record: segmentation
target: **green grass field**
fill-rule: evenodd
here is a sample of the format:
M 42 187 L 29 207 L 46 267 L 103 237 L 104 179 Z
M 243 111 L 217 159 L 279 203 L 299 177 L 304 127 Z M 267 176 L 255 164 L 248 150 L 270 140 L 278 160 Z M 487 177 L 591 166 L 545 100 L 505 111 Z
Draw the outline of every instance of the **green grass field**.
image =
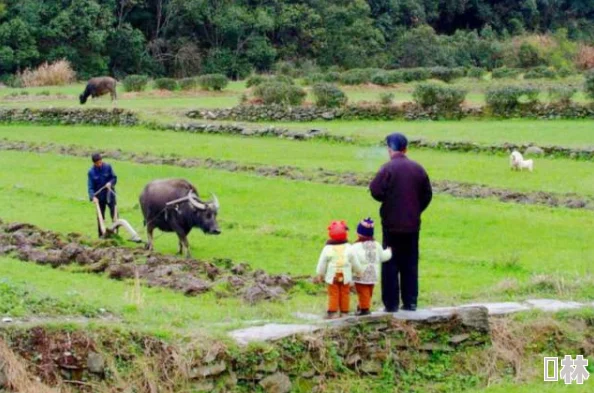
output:
M 186 92 L 171 92 L 154 90 L 150 83 L 146 91 L 139 93 L 125 93 L 121 84 L 119 86 L 119 98 L 118 107 L 144 112 L 149 116 L 160 113 L 165 109 L 169 111 L 180 111 L 199 108 L 223 108 L 238 105 L 242 94 L 249 94 L 244 81 L 232 81 L 223 92 L 206 92 L 198 90 Z M 65 86 L 21 88 L 7 88 L 0 90 L 0 105 L 7 107 L 20 107 L 43 108 L 50 107 L 79 107 L 78 95 L 82 93 L 86 85 L 82 83 Z M 550 86 L 571 84 L 580 87 L 584 79 L 578 76 L 560 80 L 543 80 L 523 81 L 499 80 L 495 81 L 485 80 L 480 81 L 464 78 L 456 81 L 452 84 L 469 91 L 465 102 L 469 105 L 483 105 L 485 100 L 484 93 L 490 87 L 502 84 L 521 83 L 538 86 L 542 92 L 539 99 L 545 102 L 549 100 L 547 91 Z M 374 85 L 346 86 L 339 86 L 345 91 L 350 103 L 371 102 L 379 102 L 381 93 L 393 93 L 394 103 L 413 101 L 412 93 L 416 83 L 410 83 L 384 87 Z M 111 107 L 111 101 L 108 97 L 89 101 L 87 107 Z M 584 102 L 588 99 L 582 92 L 578 92 L 573 99 L 577 102 Z M 306 101 L 315 102 L 309 86 L 303 86 L 309 92 Z M 50 97 L 45 97 L 41 94 L 50 94 Z M 304 82 L 298 79 L 298 85 Z
M 72 144 L 92 148 L 111 150 L 120 149 L 126 151 L 156 154 L 173 154 L 183 157 L 210 157 L 241 162 L 280 166 L 286 165 L 309 169 L 322 168 L 335 171 L 348 172 L 374 173 L 388 159 L 385 148 L 330 144 L 322 142 L 298 142 L 269 138 L 260 139 L 229 136 L 203 135 L 154 131 L 143 129 L 100 127 L 82 127 L 0 126 L 0 138 L 33 142 L 52 142 L 67 145 Z M 433 180 L 448 180 L 466 182 L 524 191 L 542 191 L 560 193 L 575 193 L 583 195 L 594 195 L 594 174 L 592 163 L 563 159 L 537 159 L 534 173 L 517 173 L 509 171 L 508 158 L 504 156 L 493 156 L 470 153 L 459 153 L 412 149 L 410 156 L 425 166 Z
M 466 199 L 437 195 L 423 218 L 420 271 L 420 307 L 453 305 L 481 301 L 516 301 L 529 298 L 555 298 L 591 302 L 594 296 L 594 211 L 502 203 L 493 199 Z M 235 173 L 221 170 L 142 164 L 108 159 L 118 175 L 118 210 L 145 237 L 137 197 L 146 183 L 157 178 L 181 177 L 192 181 L 204 197 L 216 192 L 222 206 L 219 217 L 223 235 L 211 238 L 196 230 L 190 235 L 191 253 L 199 259 L 229 258 L 275 274 L 312 275 L 325 238 L 328 221 L 345 218 L 353 229 L 359 220 L 370 215 L 379 222 L 378 207 L 365 188 L 261 177 L 254 173 Z M 587 148 L 594 145 L 591 121 L 548 121 L 510 120 L 502 121 L 418 122 L 327 122 L 274 124 L 297 129 L 320 128 L 337 135 L 357 136 L 359 142 L 351 145 L 320 141 L 301 142 L 270 138 L 253 138 L 154 131 L 143 128 L 0 125 L 0 139 L 79 146 L 90 149 L 218 159 L 269 166 L 292 166 L 308 171 L 320 169 L 337 172 L 373 173 L 388 158 L 385 149 L 376 145 L 387 133 L 398 130 L 413 138 L 472 141 L 483 144 L 512 142 Z M 206 338 L 229 340 L 224 334 L 234 328 L 269 322 L 302 323 L 293 313 L 324 314 L 326 299 L 322 285 L 316 296 L 297 286 L 284 301 L 266 302 L 251 306 L 236 297 L 218 298 L 213 292 L 190 298 L 166 289 L 141 287 L 142 302 L 133 301 L 134 283 L 80 272 L 76 265 L 55 269 L 0 256 L 0 316 L 53 318 L 56 323 L 64 315 L 96 317 L 102 308 L 117 319 L 107 323 L 169 339 L 179 334 L 187 339 Z M 92 162 L 87 158 L 0 150 L 0 219 L 6 222 L 28 222 L 59 233 L 77 232 L 90 239 L 96 238 L 95 211 L 86 194 L 86 173 Z M 565 193 L 594 197 L 594 162 L 536 157 L 535 173 L 511 173 L 507 156 L 411 149 L 410 156 L 424 165 L 433 180 L 466 182 L 519 191 Z M 162 121 L 181 118 L 186 108 L 233 106 L 244 88 L 241 83 L 232 83 L 228 92 L 166 95 L 152 91 L 122 99 L 119 106 L 137 109 Z M 544 384 L 538 377 L 540 359 L 528 359 L 535 363 L 519 381 L 503 380 L 490 387 L 464 391 L 471 393 L 591 392 L 591 380 L 584 387 Z M 378 378 L 356 378 L 346 375 L 327 381 L 327 392 L 385 392 Z M 38 101 L 32 96 L 21 101 L 1 99 L 1 106 L 77 106 L 69 99 Z M 177 236 L 156 231 L 156 250 L 169 255 L 177 252 Z M 377 92 L 370 87 L 348 89 L 352 99 L 366 100 Z M 83 85 L 34 90 L 77 96 Z M 457 392 L 437 383 L 421 393 Z M 448 360 L 435 354 L 429 363 L 447 364 Z M 556 350 L 553 339 L 537 353 Z M 474 387 L 471 382 L 454 380 L 454 386 Z M 379 288 L 375 291 L 374 307 L 380 308 Z M 110 106 L 109 100 L 102 100 L 89 106 Z M 542 317 L 529 314 L 521 317 L 531 321 Z M 395 89 L 398 99 L 409 93 Z M 7 96 L 12 91 L 4 89 L 0 96 Z M 425 372 L 440 372 L 428 367 Z
M 594 234 L 594 213 L 588 212 L 504 204 L 491 200 L 462 201 L 454 198 L 438 196 L 425 216 L 422 246 L 423 304 L 445 304 L 466 299 L 478 299 L 489 295 L 487 288 L 493 288 L 504 279 L 515 278 L 521 283 L 528 283 L 534 274 L 555 274 L 569 279 L 591 274 L 594 260 L 594 246 L 589 240 Z M 343 218 L 353 223 L 369 215 L 377 218 L 377 206 L 362 188 L 313 184 L 207 170 L 178 168 L 113 162 L 120 179 L 118 190 L 120 214 L 141 229 L 141 216 L 137 203 L 137 197 L 145 183 L 155 178 L 184 177 L 196 184 L 203 193 L 217 192 L 222 205 L 220 217 L 225 235 L 213 238 L 193 232 L 190 240 L 194 257 L 202 258 L 228 257 L 274 273 L 312 274 L 320 250 L 324 242 L 326 225 L 332 219 Z M 87 159 L 11 152 L 2 152 L 0 166 L 13 168 L 0 181 L 0 217 L 8 221 L 24 221 L 65 233 L 75 231 L 94 238 L 96 231 L 93 207 L 86 198 L 86 171 L 89 165 Z M 156 250 L 168 253 L 175 253 L 176 237 L 170 234 L 156 239 Z M 593 288 L 580 288 L 575 296 L 587 295 Z M 505 293 L 493 293 L 493 298 L 504 298 Z
M 373 144 L 384 139 L 387 134 L 397 131 L 402 132 L 412 139 L 425 139 L 435 141 L 470 141 L 481 144 L 524 143 L 532 143 L 538 145 L 555 145 L 573 147 L 594 147 L 594 139 L 591 121 L 587 120 L 582 121 L 570 120 L 538 121 L 521 119 L 511 120 L 482 120 L 440 121 L 436 122 L 428 121 L 345 121 L 294 123 L 287 122 L 279 123 L 263 123 L 295 129 L 318 129 L 325 130 L 335 135 L 356 137 Z

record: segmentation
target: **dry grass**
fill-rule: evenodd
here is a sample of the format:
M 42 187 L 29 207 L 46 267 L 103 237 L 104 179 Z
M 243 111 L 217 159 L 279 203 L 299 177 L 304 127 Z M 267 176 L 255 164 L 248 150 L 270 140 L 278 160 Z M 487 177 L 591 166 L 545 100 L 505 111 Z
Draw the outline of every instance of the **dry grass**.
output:
M 594 69 L 594 47 L 586 45 L 581 45 L 579 48 L 578 53 L 576 57 L 576 64 L 580 69 L 585 70 Z
M 8 388 L 15 392 L 24 393 L 58 393 L 58 391 L 47 386 L 36 380 L 30 376 L 22 362 L 6 344 L 1 338 L 0 340 L 0 370 L 5 374 Z
M 63 59 L 51 64 L 48 63 L 44 63 L 35 70 L 26 69 L 20 76 L 25 87 L 52 86 L 58 86 L 70 84 L 75 81 L 76 75 L 69 62 Z

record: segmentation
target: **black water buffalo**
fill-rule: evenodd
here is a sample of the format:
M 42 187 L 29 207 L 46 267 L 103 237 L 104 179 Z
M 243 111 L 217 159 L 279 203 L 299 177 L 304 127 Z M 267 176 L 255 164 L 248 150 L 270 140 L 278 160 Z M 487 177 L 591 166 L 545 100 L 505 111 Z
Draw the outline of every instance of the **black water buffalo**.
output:
M 83 93 L 79 97 L 81 106 L 85 104 L 89 96 L 94 98 L 110 93 L 112 101 L 113 102 L 117 99 L 116 86 L 116 79 L 109 77 L 97 77 L 89 80 L 85 89 Z
M 166 179 L 153 181 L 146 185 L 139 198 L 141 208 L 147 230 L 147 249 L 153 250 L 153 232 L 156 227 L 165 232 L 175 232 L 179 239 L 179 253 L 183 255 L 183 248 L 186 248 L 186 256 L 190 258 L 190 251 L 187 236 L 194 226 L 202 229 L 205 234 L 219 235 L 221 232 L 217 222 L 217 215 L 219 208 L 219 203 L 215 195 L 209 202 L 201 200 L 195 187 L 187 181 L 182 179 Z

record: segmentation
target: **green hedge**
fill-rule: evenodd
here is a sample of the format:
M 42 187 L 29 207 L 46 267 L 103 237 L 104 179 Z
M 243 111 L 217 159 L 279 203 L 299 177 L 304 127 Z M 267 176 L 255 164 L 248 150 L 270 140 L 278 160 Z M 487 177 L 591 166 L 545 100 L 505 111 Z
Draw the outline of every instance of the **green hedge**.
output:
M 340 107 L 346 105 L 348 99 L 344 92 L 334 85 L 329 83 L 318 83 L 313 86 L 313 92 L 316 102 L 316 106 L 320 107 L 324 107 L 331 108 Z
M 149 81 L 149 77 L 145 75 L 128 75 L 123 79 L 122 83 L 125 91 L 130 92 L 137 92 L 144 91 L 147 86 Z
M 198 82 L 201 88 L 205 90 L 209 90 L 220 91 L 227 87 L 229 80 L 225 75 L 221 74 L 207 74 L 199 76 Z
M 498 87 L 489 89 L 486 94 L 486 101 L 487 105 L 494 114 L 500 116 L 510 116 L 512 115 L 521 109 L 522 104 L 534 104 L 538 102 L 538 98 L 540 91 L 538 88 L 530 86 L 507 86 L 503 87 Z
M 176 80 L 171 78 L 159 78 L 154 81 L 154 86 L 156 89 L 163 90 L 174 91 L 179 89 L 179 86 Z
M 197 88 L 198 84 L 198 82 L 196 78 L 184 78 L 179 81 L 179 85 L 181 89 L 185 91 L 189 90 L 193 90 Z
M 434 83 L 421 83 L 415 87 L 413 95 L 415 102 L 425 109 L 435 107 L 437 111 L 443 113 L 446 117 L 456 116 L 461 113 L 461 105 L 464 101 L 467 93 L 465 90 L 448 86 L 444 86 Z
M 513 68 L 501 67 L 503 68 L 498 68 L 493 70 L 492 73 L 492 78 L 497 79 L 507 78 L 511 78 L 515 79 L 516 78 L 521 74 L 521 70 Z
M 303 89 L 297 86 L 284 83 L 274 82 L 268 82 L 255 87 L 253 95 L 261 100 L 264 104 L 268 105 L 273 104 L 298 106 L 302 104 L 307 94 Z
M 524 79 L 553 79 L 557 78 L 557 72 L 553 69 L 543 66 L 539 66 L 541 67 L 536 67 L 529 70 L 524 74 Z

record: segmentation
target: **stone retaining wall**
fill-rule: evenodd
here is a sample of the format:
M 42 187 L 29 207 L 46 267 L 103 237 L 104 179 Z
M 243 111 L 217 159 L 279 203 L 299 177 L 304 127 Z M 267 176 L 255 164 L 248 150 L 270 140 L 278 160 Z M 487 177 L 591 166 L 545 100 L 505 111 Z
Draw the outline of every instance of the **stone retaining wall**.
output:
M 129 126 L 138 125 L 140 122 L 136 114 L 130 111 L 119 109 L 103 109 L 99 108 L 83 109 L 68 109 L 62 108 L 40 109 L 29 109 L 0 109 L 0 123 L 29 123 L 59 125 L 112 125 Z
M 424 108 L 415 103 L 408 102 L 395 105 L 351 105 L 341 108 L 330 109 L 311 106 L 290 107 L 278 105 L 242 105 L 231 108 L 221 109 L 199 109 L 188 112 L 187 116 L 194 119 L 246 121 L 252 122 L 265 121 L 284 121 L 303 122 L 329 120 L 419 120 L 459 119 L 470 117 L 478 118 L 501 117 L 509 118 L 556 119 L 594 119 L 594 105 L 573 103 L 565 105 L 542 103 L 523 105 L 516 111 L 496 116 L 486 107 L 462 107 L 459 111 L 445 113 L 436 107 Z

